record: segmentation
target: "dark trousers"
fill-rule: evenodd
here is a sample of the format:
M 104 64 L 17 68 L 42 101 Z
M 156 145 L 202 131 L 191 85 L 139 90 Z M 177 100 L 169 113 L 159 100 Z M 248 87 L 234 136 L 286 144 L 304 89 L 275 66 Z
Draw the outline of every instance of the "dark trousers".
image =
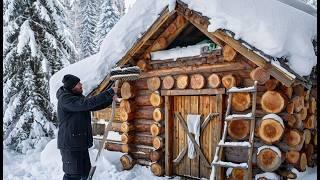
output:
M 79 151 L 60 150 L 60 151 L 62 158 L 64 175 L 63 180 L 86 180 L 89 174 L 89 173 L 91 166 L 89 154 L 88 150 L 80 151 Z

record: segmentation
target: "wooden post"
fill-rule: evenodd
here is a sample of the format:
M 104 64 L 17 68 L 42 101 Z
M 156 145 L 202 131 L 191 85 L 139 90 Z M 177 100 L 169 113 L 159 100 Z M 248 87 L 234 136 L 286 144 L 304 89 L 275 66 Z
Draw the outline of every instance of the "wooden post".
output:
M 173 173 L 172 158 L 173 160 L 173 124 L 172 113 L 170 97 L 169 96 L 165 96 L 165 175 L 167 176 L 171 176 Z

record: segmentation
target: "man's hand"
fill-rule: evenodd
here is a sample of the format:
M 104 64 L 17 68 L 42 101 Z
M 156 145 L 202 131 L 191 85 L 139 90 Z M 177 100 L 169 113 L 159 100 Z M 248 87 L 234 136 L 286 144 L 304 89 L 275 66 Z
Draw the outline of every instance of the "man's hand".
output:
M 115 94 L 113 97 L 113 99 L 114 101 L 119 103 L 120 101 L 121 103 L 122 98 L 120 98 Z
M 119 88 L 118 87 L 114 87 L 114 85 L 112 88 L 115 93 L 117 93 Z

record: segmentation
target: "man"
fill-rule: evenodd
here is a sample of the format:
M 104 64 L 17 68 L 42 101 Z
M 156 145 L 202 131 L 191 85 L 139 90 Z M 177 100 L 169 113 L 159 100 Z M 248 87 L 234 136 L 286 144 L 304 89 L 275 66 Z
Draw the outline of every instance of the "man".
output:
M 64 85 L 57 90 L 58 108 L 58 113 L 59 127 L 57 144 L 62 157 L 64 175 L 63 180 L 86 180 L 90 170 L 91 166 L 88 150 L 93 144 L 92 130 L 91 125 L 91 118 L 90 111 L 94 111 L 103 109 L 107 107 L 112 103 L 113 97 L 117 99 L 112 88 L 108 89 L 96 96 L 86 98 L 82 93 L 82 85 L 79 78 L 73 75 L 68 74 L 64 76 L 62 81 Z

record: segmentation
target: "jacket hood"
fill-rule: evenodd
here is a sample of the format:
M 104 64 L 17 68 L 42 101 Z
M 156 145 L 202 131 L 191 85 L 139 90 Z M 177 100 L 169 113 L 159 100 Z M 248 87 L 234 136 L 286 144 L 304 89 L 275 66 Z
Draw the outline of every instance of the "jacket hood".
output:
M 63 94 L 67 93 L 71 93 L 62 86 L 58 89 L 58 90 L 56 94 L 56 98 L 59 99 L 59 96 L 60 98 Z

